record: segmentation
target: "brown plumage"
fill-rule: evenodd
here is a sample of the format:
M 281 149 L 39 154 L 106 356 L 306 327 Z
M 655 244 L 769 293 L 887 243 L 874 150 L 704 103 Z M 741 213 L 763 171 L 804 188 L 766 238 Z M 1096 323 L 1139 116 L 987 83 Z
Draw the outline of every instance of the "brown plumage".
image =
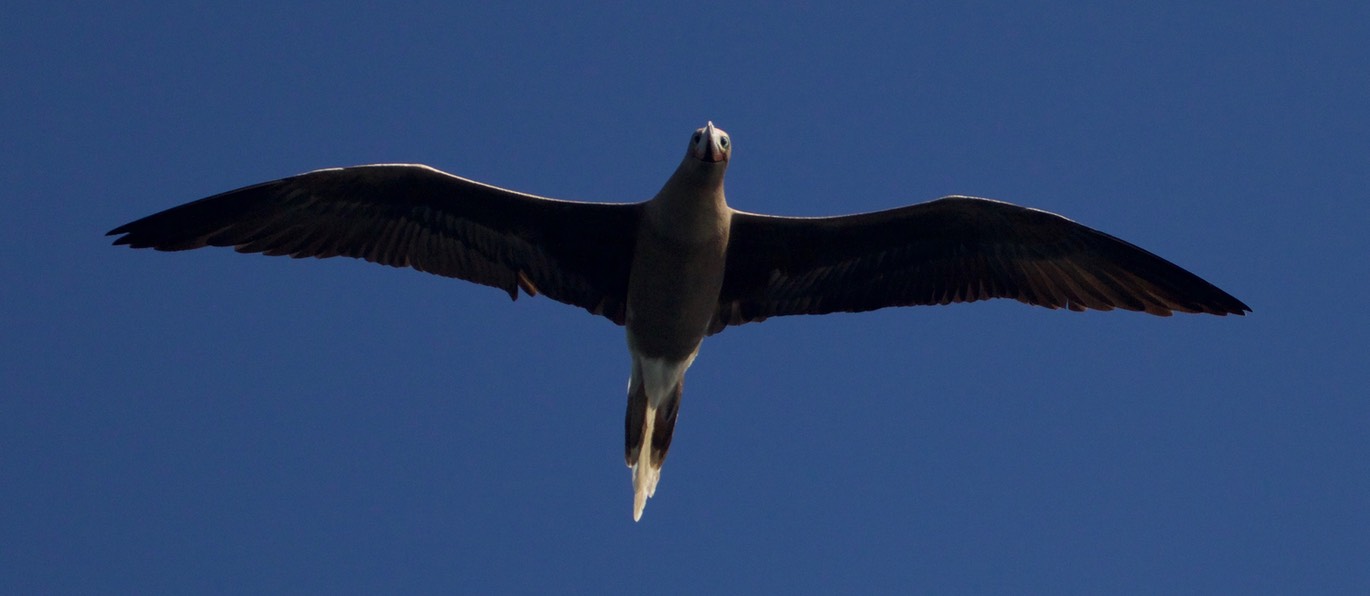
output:
M 866 311 L 891 306 L 928 305 L 1005 298 L 1052 308 L 1140 311 L 1164 317 L 1176 312 L 1242 315 L 1250 309 L 1236 298 L 1186 270 L 1129 243 L 1051 213 L 986 199 L 955 197 L 879 212 L 824 218 L 773 217 L 729 209 L 723 193 L 723 178 L 731 153 L 730 137 L 710 123 L 693 134 L 685 158 L 655 198 L 634 204 L 581 203 L 542 198 L 474 182 L 419 165 L 378 165 L 322 170 L 231 191 L 160 212 L 111 230 L 117 245 L 173 251 L 220 245 L 244 252 L 319 258 L 345 256 L 462 279 L 501 289 L 516 299 L 520 290 L 576 306 L 625 326 L 632 361 L 625 423 L 625 461 L 633 470 L 635 520 L 654 491 L 674 432 L 685 374 L 706 334 L 774 316 Z
M 715 329 L 784 315 L 866 311 L 892 306 L 944 304 L 1010 297 L 1028 304 L 1079 311 L 1123 309 L 1164 316 L 1177 312 L 1225 315 L 1249 312 L 1247 305 L 1195 275 L 1139 247 L 1054 214 L 998 201 L 967 197 L 950 197 L 891 210 L 839 217 L 801 218 L 734 213 L 725 280 Z
M 326 169 L 234 190 L 175 207 L 116 228 L 107 235 L 119 235 L 114 244 L 173 252 L 210 246 L 232 247 L 239 252 L 300 258 L 345 256 L 469 281 L 502 289 L 516 300 L 519 289 L 583 308 L 623 325 L 634 235 L 642 204 L 606 204 L 554 200 L 506 190 L 457 177 L 426 166 L 404 164 Z

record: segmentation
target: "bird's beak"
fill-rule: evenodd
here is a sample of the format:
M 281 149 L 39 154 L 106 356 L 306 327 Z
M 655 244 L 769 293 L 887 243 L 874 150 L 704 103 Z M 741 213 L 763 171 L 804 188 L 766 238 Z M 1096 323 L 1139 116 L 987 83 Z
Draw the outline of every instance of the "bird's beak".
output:
M 702 130 L 702 134 L 698 142 L 694 148 L 694 154 L 699 159 L 706 162 L 716 163 L 724 160 L 725 156 L 724 148 L 721 144 L 721 136 L 717 128 L 716 129 L 710 120 Z

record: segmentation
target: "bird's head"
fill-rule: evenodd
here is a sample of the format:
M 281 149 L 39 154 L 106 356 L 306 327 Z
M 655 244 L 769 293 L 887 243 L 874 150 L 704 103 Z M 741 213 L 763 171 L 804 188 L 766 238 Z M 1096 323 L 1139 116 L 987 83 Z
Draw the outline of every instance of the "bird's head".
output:
M 731 151 L 731 145 L 729 135 L 721 129 L 715 127 L 710 120 L 704 127 L 697 129 L 691 137 L 688 154 L 703 162 L 712 163 L 726 162 L 730 159 Z
M 731 154 L 731 143 L 727 133 L 715 127 L 711 122 L 696 130 L 691 137 L 687 151 L 680 164 L 658 196 L 682 193 L 695 198 L 702 196 L 699 192 L 708 192 L 722 204 L 722 196 L 723 180 Z

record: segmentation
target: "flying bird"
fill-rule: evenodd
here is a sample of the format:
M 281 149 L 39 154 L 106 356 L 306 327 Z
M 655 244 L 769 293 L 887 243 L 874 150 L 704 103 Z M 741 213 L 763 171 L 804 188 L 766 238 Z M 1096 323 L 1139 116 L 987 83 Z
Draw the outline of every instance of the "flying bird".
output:
M 733 150 L 729 134 L 709 123 L 692 134 L 683 160 L 658 193 L 646 202 L 613 204 L 564 201 L 516 192 L 461 178 L 424 165 L 384 164 L 319 170 L 234 190 L 178 206 L 115 228 L 116 245 L 174 251 L 221 245 L 241 252 L 300 258 L 345 256 L 469 281 L 505 290 L 512 299 L 540 293 L 625 326 L 631 366 L 625 423 L 625 457 L 634 487 L 633 519 L 640 520 L 647 499 L 654 494 L 677 420 L 684 377 L 705 338 L 726 328 L 775 316 L 867 311 L 886 307 L 943 304 L 1001 298 L 1052 308 L 1140 311 L 1165 317 L 1175 312 L 1243 315 L 1251 310 L 1239 300 L 1201 278 L 1137 246 L 1052 213 L 988 199 L 954 196 L 884 211 L 834 217 L 778 217 L 738 211 L 726 204 L 723 180 Z

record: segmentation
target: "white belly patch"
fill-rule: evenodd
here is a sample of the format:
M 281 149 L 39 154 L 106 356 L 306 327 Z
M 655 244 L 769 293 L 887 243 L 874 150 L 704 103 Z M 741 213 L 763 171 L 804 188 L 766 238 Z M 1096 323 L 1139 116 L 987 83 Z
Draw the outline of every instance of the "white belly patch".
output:
M 659 408 L 661 404 L 683 377 L 686 371 L 691 365 L 697 354 L 697 350 L 683 361 L 672 361 L 660 358 L 641 357 L 637 358 L 639 367 L 642 372 L 642 380 L 650 405 L 654 408 Z

